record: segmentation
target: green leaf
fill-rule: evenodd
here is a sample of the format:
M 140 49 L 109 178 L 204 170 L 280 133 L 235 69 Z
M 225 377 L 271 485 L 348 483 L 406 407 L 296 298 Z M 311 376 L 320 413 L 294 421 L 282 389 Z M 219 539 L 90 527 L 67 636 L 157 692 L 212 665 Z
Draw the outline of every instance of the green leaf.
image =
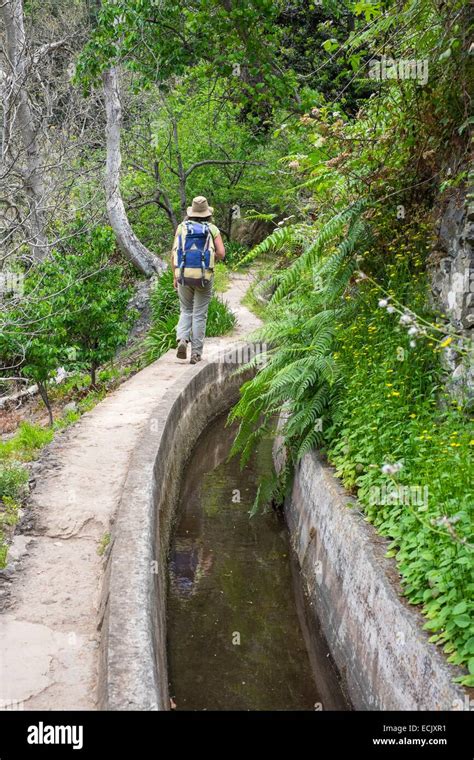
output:
M 323 47 L 325 51 L 330 53 L 339 48 L 339 43 L 336 39 L 332 38 L 327 40 L 326 40 L 322 43 L 322 47 Z
M 439 60 L 445 60 L 451 57 L 452 51 L 451 47 L 449 47 L 442 53 L 441 53 L 438 59 Z
M 471 621 L 469 615 L 465 614 L 454 618 L 454 622 L 457 626 L 462 628 L 466 628 L 470 625 Z

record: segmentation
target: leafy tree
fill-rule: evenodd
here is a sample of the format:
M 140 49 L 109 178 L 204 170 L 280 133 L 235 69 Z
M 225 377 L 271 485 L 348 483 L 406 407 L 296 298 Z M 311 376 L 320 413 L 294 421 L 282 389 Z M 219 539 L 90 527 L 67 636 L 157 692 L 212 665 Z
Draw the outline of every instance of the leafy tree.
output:
M 221 0 L 205 0 L 198 5 L 190 0 L 178 4 L 170 0 L 157 3 L 152 0 L 143 0 L 138 4 L 124 0 L 108 1 L 103 4 L 96 29 L 81 58 L 78 74 L 86 86 L 110 66 L 119 62 L 139 75 L 136 80 L 137 87 L 146 87 L 155 82 L 167 83 L 171 76 L 186 74 L 193 66 L 206 63 L 207 75 L 213 80 L 223 78 L 232 83 L 232 93 L 250 120 L 263 126 L 271 99 L 282 101 L 295 95 L 295 82 L 291 71 L 283 71 L 278 62 L 278 51 L 282 32 L 275 22 L 279 6 L 270 0 L 242 0 L 238 3 Z
M 0 340 L 0 359 L 5 373 L 12 368 L 20 371 L 21 375 L 37 383 L 42 398 L 47 408 L 51 425 L 53 420 L 47 389 L 48 383 L 60 366 L 87 366 L 91 374 L 91 385 L 96 385 L 96 370 L 100 365 L 113 358 L 119 346 L 125 342 L 130 327 L 135 317 L 135 312 L 127 310 L 132 288 L 125 286 L 123 268 L 110 262 L 115 249 L 113 232 L 107 227 L 98 227 L 89 232 L 81 232 L 71 237 L 67 247 L 53 251 L 48 259 L 29 273 L 25 279 L 24 293 L 18 306 L 14 306 L 5 313 Z
M 23 300 L 19 306 L 14 305 L 4 313 L 2 328 L 0 332 L 0 364 L 1 372 L 9 376 L 13 371 L 37 384 L 42 399 L 48 411 L 50 424 L 53 425 L 53 417 L 47 389 L 49 380 L 53 377 L 61 362 L 62 348 L 65 337 L 65 330 L 61 315 L 57 311 L 56 303 L 50 297 L 50 284 L 42 279 L 34 276 L 26 278 Z
M 73 238 L 73 251 L 65 255 L 60 253 L 50 263 L 51 280 L 60 271 L 58 285 L 65 278 L 68 283 L 63 292 L 55 297 L 55 301 L 63 311 L 64 326 L 69 357 L 80 364 L 85 364 L 90 370 L 92 387 L 96 385 L 96 369 L 114 357 L 118 348 L 125 343 L 130 328 L 137 315 L 135 311 L 127 309 L 133 288 L 124 284 L 124 272 L 121 266 L 110 263 L 115 249 L 114 237 L 110 227 L 98 227 L 91 232 Z
M 168 93 L 155 86 L 141 96 L 127 95 L 127 131 L 124 141 L 126 164 L 122 185 L 130 216 L 139 235 L 148 245 L 161 247 L 185 213 L 191 196 L 205 194 L 214 207 L 217 222 L 225 236 L 230 237 L 234 219 L 252 209 L 262 210 L 272 208 L 278 211 L 282 195 L 294 181 L 294 176 L 287 168 L 278 164 L 280 156 L 290 148 L 286 131 L 282 130 L 270 143 L 255 137 L 246 125 L 237 120 L 238 110 L 228 98 L 221 85 L 210 84 L 198 67 L 189 75 Z M 291 144 L 291 149 L 295 148 L 296 137 Z M 157 100 L 162 106 L 156 111 Z

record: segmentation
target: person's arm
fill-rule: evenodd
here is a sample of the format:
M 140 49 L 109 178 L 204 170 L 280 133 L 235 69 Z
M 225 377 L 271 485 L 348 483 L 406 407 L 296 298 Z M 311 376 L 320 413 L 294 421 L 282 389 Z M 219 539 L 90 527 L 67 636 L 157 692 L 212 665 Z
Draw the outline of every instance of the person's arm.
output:
M 215 252 L 215 258 L 221 262 L 225 257 L 225 249 L 221 234 L 220 233 L 214 238 Z

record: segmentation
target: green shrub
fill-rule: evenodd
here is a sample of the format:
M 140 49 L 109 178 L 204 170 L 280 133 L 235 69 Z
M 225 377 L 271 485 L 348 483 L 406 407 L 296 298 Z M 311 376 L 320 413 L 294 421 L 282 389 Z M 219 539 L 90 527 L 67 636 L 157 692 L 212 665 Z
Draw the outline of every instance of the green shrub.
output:
M 176 329 L 179 317 L 179 313 L 174 312 L 162 317 L 154 322 L 150 330 L 146 339 L 147 357 L 149 361 L 153 361 L 157 359 L 169 350 L 176 345 Z
M 179 303 L 177 293 L 173 285 L 173 273 L 171 269 L 167 269 L 157 280 L 155 285 L 150 292 L 150 304 L 152 316 L 152 323 L 156 322 L 172 313 L 179 313 Z
M 17 431 L 14 436 L 7 441 L 0 443 L 0 461 L 13 458 L 20 459 L 24 461 L 28 461 L 32 459 L 40 449 L 51 441 L 53 437 L 53 432 L 50 428 L 48 429 L 23 421 L 21 422 Z
M 48 410 L 51 426 L 53 421 L 47 386 L 58 366 L 76 369 L 90 369 L 91 384 L 95 385 L 96 371 L 100 365 L 113 358 L 118 348 L 125 343 L 129 330 L 137 314 L 127 308 L 132 289 L 124 283 L 124 269 L 110 262 L 115 249 L 114 235 L 109 227 L 100 226 L 84 233 L 79 221 L 77 226 L 62 232 L 75 233 L 66 235 L 63 247 L 53 250 L 47 259 L 29 272 L 25 278 L 23 299 L 20 307 L 14 306 L 6 316 L 6 322 L 10 324 L 9 330 L 0 335 L 0 366 L 19 366 L 21 375 L 37 383 L 42 398 Z
M 474 501 L 473 426 L 466 407 L 451 403 L 443 385 L 440 351 L 454 340 L 429 309 L 425 261 L 430 247 L 429 228 L 412 210 L 412 222 L 395 232 L 390 215 L 374 214 L 370 233 L 362 228 L 355 213 L 347 229 L 341 228 L 341 214 L 327 223 L 295 263 L 275 278 L 278 286 L 258 336 L 272 346 L 268 362 L 241 388 L 241 398 L 231 415 L 241 421 L 233 449 L 245 461 L 259 439 L 273 428 L 273 416 L 283 407 L 288 414 L 282 430 L 289 457 L 283 476 L 261 484 L 254 509 L 283 492 L 289 486 L 292 468 L 304 454 L 317 446 L 324 449 L 346 487 L 356 495 L 365 513 L 381 534 L 391 539 L 388 555 L 396 558 L 405 595 L 412 604 L 420 605 L 427 619 L 426 627 L 454 664 L 467 666 L 470 674 L 462 678 L 463 684 L 474 684 L 474 665 L 472 505 Z M 409 327 L 404 327 L 402 316 L 410 316 Z M 456 339 L 457 351 L 466 351 Z
M 61 400 L 68 397 L 72 394 L 74 395 L 80 393 L 86 389 L 87 389 L 90 384 L 90 375 L 79 372 L 74 372 L 61 383 L 57 385 L 52 386 L 49 392 L 50 398 L 56 400 Z
M 235 327 L 236 321 L 236 317 L 235 316 L 224 302 L 217 296 L 213 296 L 209 305 L 207 326 L 206 329 L 206 335 L 209 337 L 215 337 L 227 334 L 229 332 Z
M 228 267 L 222 262 L 217 262 L 214 269 L 214 292 L 219 293 L 225 292 L 228 288 L 230 283 L 230 279 Z
M 446 408 L 439 406 L 439 390 L 442 384 L 437 345 L 428 339 L 416 341 L 416 346 L 409 347 L 405 332 L 397 329 L 398 320 L 376 305 L 380 292 L 366 288 L 364 301 L 357 316 L 349 322 L 341 321 L 338 327 L 336 356 L 341 374 L 341 391 L 333 410 L 333 424 L 326 430 L 327 454 L 346 487 L 354 491 L 368 518 L 383 535 L 391 539 L 388 555 L 396 558 L 405 595 L 412 604 L 421 605 L 428 620 L 424 627 L 433 634 L 431 641 L 443 646 L 453 664 L 466 664 L 471 670 L 469 683 L 474 674 L 474 605 L 468 601 L 474 594 L 472 528 L 472 505 L 474 501 L 474 471 L 472 453 L 474 429 L 463 410 L 445 398 Z M 407 305 L 418 309 L 425 297 L 425 288 L 421 279 L 418 284 L 420 299 L 413 293 Z M 382 473 L 382 466 L 399 462 L 400 471 L 391 475 Z
M 226 257 L 225 257 L 226 265 L 232 269 L 237 269 L 242 261 L 248 253 L 248 248 L 245 246 L 232 240 L 225 242 Z
M 6 497 L 12 499 L 16 499 L 25 493 L 27 483 L 29 478 L 27 470 L 18 462 L 13 460 L 11 461 L 4 461 L 0 462 L 0 501 Z
M 99 390 L 92 390 L 82 399 L 78 403 L 78 410 L 80 414 L 87 412 L 94 408 L 97 404 L 105 398 L 106 394 L 106 389 L 103 388 Z
M 70 410 L 60 418 L 55 421 L 54 426 L 54 430 L 62 430 L 68 427 L 78 421 L 81 416 L 81 412 L 77 411 Z
M 115 249 L 115 237 L 110 227 L 101 226 L 85 233 L 75 235 L 70 250 L 60 252 L 51 262 L 50 280 L 56 275 L 60 285 L 68 285 L 62 300 L 58 300 L 64 309 L 63 319 L 65 332 L 65 340 L 68 350 L 69 364 L 86 367 L 91 373 L 91 385 L 96 386 L 96 370 L 114 357 L 119 347 L 125 344 L 130 329 L 138 313 L 127 308 L 133 290 L 124 281 L 124 268 L 110 261 Z

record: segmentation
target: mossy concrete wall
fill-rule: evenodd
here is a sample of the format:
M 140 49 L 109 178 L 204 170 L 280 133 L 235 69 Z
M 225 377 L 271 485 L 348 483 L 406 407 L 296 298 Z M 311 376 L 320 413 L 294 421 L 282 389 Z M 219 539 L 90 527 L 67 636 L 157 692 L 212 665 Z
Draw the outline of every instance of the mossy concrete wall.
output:
M 460 672 L 449 665 L 441 652 L 428 641 L 429 635 L 422 628 L 425 621 L 418 609 L 408 605 L 403 597 L 395 561 L 385 557 L 388 544 L 365 519 L 356 500 L 349 497 L 329 467 L 314 451 L 304 457 L 296 472 L 291 496 L 287 501 L 285 508 L 292 544 L 298 556 L 302 574 L 312 609 L 324 632 L 336 664 L 342 675 L 355 710 L 460 710 L 466 703 L 466 692 L 452 681 Z M 284 452 L 278 439 L 273 450 L 277 466 L 281 465 Z

